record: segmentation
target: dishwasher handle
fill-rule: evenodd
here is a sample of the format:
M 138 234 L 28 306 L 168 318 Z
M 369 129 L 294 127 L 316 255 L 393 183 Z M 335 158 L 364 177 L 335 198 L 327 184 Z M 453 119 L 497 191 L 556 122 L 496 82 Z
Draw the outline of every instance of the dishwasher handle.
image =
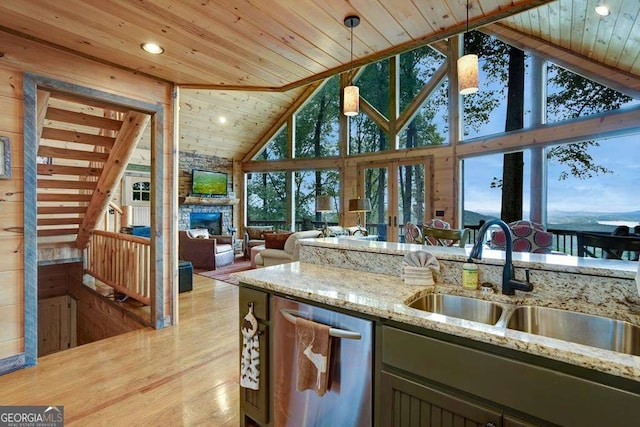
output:
M 361 340 L 361 334 L 357 332 L 330 327 L 329 331 L 329 335 L 333 337 L 347 339 Z M 287 309 L 280 309 L 280 314 L 288 321 L 295 325 L 298 317 L 305 317 L 298 311 Z

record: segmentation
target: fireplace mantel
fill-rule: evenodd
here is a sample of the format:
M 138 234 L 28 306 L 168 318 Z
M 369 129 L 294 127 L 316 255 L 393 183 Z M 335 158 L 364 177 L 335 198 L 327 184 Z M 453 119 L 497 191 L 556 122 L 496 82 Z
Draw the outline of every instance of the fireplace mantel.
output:
M 179 205 L 204 205 L 229 206 L 238 205 L 240 199 L 234 198 L 212 198 L 192 196 L 185 197 L 179 197 Z

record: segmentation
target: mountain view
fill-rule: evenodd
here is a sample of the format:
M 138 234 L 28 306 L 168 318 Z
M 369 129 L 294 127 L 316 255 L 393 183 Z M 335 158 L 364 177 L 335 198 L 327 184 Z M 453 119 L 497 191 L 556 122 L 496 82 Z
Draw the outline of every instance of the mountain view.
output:
M 547 228 L 551 229 L 612 232 L 619 225 L 628 225 L 631 229 L 635 225 L 640 225 L 640 211 L 625 212 L 617 213 L 582 212 L 550 211 L 548 215 Z M 487 220 L 500 217 L 500 213 L 481 213 L 465 210 L 464 213 L 464 222 L 465 226 L 478 225 L 481 220 Z M 528 216 L 528 212 L 524 214 L 525 218 Z

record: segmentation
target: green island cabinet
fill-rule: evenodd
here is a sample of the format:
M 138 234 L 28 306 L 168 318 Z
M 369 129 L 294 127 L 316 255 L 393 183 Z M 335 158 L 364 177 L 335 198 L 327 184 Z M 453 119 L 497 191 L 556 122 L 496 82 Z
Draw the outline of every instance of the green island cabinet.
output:
M 258 321 L 259 344 L 260 350 L 259 360 L 260 372 L 260 386 L 258 390 L 254 390 L 240 387 L 240 425 L 249 427 L 269 425 L 269 410 L 270 398 L 269 369 L 263 369 L 269 365 L 269 295 L 262 291 L 246 288 L 241 288 L 239 294 L 239 323 L 240 329 L 251 304 L 253 308 L 253 313 Z M 240 331 L 240 347 L 242 344 L 242 335 Z
M 374 318 L 342 309 L 338 309 L 351 315 L 373 320 L 375 325 L 374 356 L 374 426 L 381 427 L 508 426 L 640 426 L 640 381 L 634 381 L 521 352 L 383 319 Z M 261 375 L 264 386 L 257 392 L 241 388 L 241 426 L 274 426 L 269 417 L 271 402 L 267 371 L 263 369 Z M 246 312 L 247 304 L 253 301 L 255 315 L 260 321 L 261 366 L 268 366 L 269 293 L 242 285 L 240 291 L 240 323 Z M 299 298 L 301 302 L 331 309 L 333 307 Z

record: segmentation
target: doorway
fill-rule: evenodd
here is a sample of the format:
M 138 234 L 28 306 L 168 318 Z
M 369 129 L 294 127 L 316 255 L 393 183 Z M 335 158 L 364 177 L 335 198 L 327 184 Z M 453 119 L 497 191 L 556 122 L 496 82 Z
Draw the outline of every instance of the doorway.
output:
M 371 211 L 368 216 L 367 225 L 369 233 L 377 234 L 380 241 L 397 242 L 404 242 L 402 227 L 407 221 L 416 224 L 423 224 L 430 215 L 432 203 L 432 189 L 431 181 L 432 170 L 432 157 L 426 157 L 419 160 L 398 160 L 363 164 L 358 167 L 359 183 L 358 194 L 362 194 L 371 201 Z
M 75 228 L 79 220 L 76 218 L 39 221 L 38 214 L 43 212 L 43 208 L 38 208 L 38 202 L 53 198 L 48 194 L 42 195 L 42 191 L 38 192 L 38 174 L 42 175 L 44 169 L 52 167 L 39 152 L 39 146 L 44 119 L 39 110 L 45 105 L 43 94 L 55 94 L 56 98 L 62 101 L 68 98 L 85 99 L 90 106 L 122 108 L 151 116 L 150 144 L 152 185 L 155 190 L 152 194 L 151 201 L 153 216 L 151 226 L 150 257 L 153 265 L 161 265 L 163 257 L 163 245 L 161 240 L 152 236 L 161 235 L 163 220 L 163 206 L 169 203 L 163 190 L 164 174 L 162 156 L 164 150 L 164 106 L 153 104 L 67 83 L 49 78 L 25 73 L 23 84 L 24 98 L 24 281 L 25 285 L 24 298 L 24 356 L 22 364 L 26 366 L 35 365 L 38 354 L 37 330 L 38 320 L 38 270 L 39 266 L 38 247 L 39 239 L 47 235 L 60 235 L 59 224 L 53 224 L 63 220 Z M 151 269 L 150 324 L 157 328 L 164 327 L 167 320 L 164 287 L 164 269 Z M 66 198 L 88 202 L 90 195 L 75 194 Z M 59 109 L 53 109 L 52 113 L 69 117 L 83 112 L 63 112 Z M 79 178 L 73 185 L 84 188 L 90 184 Z M 61 165 L 68 171 L 78 172 L 77 166 Z M 63 151 L 58 148 L 49 148 L 49 153 L 57 154 Z M 52 231 L 41 229 L 44 224 L 53 225 Z M 102 135 L 90 137 L 92 141 L 102 140 Z M 98 157 L 103 153 L 92 151 L 91 156 Z M 44 184 L 49 187 L 62 184 L 49 182 Z M 59 133 L 71 133 L 65 129 L 55 131 Z M 74 254 L 71 258 L 75 261 L 78 257 Z M 66 148 L 65 155 L 72 151 Z M 91 169 L 90 164 L 86 168 Z

